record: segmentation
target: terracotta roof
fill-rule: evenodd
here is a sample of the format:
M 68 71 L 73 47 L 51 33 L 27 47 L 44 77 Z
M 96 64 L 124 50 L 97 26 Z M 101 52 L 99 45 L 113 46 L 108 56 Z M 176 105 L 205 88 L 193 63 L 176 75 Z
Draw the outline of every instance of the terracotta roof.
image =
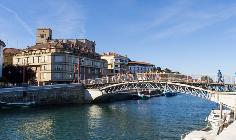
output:
M 108 53 L 103 53 L 103 56 L 114 56 L 121 57 L 125 57 L 127 56 L 123 56 L 114 52 L 106 52 Z
M 155 66 L 153 64 L 144 62 L 135 61 L 131 61 L 127 64 L 132 65 L 144 65 Z
M 3 51 L 4 54 L 16 54 L 20 52 L 21 50 L 20 49 L 12 48 L 5 48 Z
M 33 46 L 28 48 L 30 50 L 32 50 L 45 49 L 53 47 L 58 48 L 63 48 L 63 44 L 60 42 L 52 42 L 48 43 L 50 42 L 42 44 L 37 44 Z

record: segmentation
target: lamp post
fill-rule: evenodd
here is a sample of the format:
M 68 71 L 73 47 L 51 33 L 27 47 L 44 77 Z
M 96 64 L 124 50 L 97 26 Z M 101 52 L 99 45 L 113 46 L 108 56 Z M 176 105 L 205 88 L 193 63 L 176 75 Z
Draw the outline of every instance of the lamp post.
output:
M 8 74 L 7 83 L 10 83 L 11 75 L 11 71 L 9 69 Z
M 24 58 L 23 67 L 23 85 L 25 82 L 25 60 Z
M 80 59 L 79 48 L 77 54 L 78 52 L 78 59 L 77 63 L 79 64 L 74 63 L 73 61 L 74 65 L 74 82 L 76 82 L 76 71 L 77 69 L 78 74 L 77 79 L 78 77 L 78 81 L 77 82 L 80 83 Z M 77 65 L 77 68 L 76 66 Z
M 234 78 L 234 85 L 236 85 L 236 73 L 235 71 Z
M 80 54 L 78 52 L 78 83 L 80 83 Z

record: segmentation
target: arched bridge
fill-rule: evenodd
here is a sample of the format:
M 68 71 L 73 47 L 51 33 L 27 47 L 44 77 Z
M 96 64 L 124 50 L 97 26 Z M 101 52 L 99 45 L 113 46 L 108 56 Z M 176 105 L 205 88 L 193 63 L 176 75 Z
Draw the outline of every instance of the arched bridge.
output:
M 103 93 L 112 94 L 128 91 L 135 91 L 139 92 L 144 91 L 152 91 L 159 90 L 165 92 L 177 92 L 189 94 L 207 99 L 211 98 L 211 96 L 216 92 L 198 87 L 184 84 L 167 82 L 143 81 L 138 81 L 136 82 L 132 82 L 120 83 L 107 86 L 99 88 Z
M 120 77 L 119 75 L 119 80 L 115 78 L 107 77 L 99 79 L 97 79 L 93 81 L 92 82 L 87 80 L 87 83 L 83 83 L 88 87 L 86 88 L 94 88 L 98 89 L 104 94 L 102 95 L 107 94 L 126 93 L 131 91 L 136 92 L 149 91 L 149 92 L 153 91 L 158 90 L 165 92 L 176 92 L 188 94 L 199 97 L 222 104 L 231 108 L 234 108 L 236 104 L 236 94 L 232 91 L 236 91 L 236 87 L 232 84 L 228 84 L 209 82 L 197 81 L 194 79 L 189 77 L 180 79 L 179 77 L 175 77 L 159 78 L 162 76 L 158 75 L 153 75 L 148 77 L 142 78 L 144 77 L 141 78 L 136 75 L 136 78 L 132 77 L 128 76 L 129 77 L 124 78 L 124 80 L 120 80 L 121 75 Z

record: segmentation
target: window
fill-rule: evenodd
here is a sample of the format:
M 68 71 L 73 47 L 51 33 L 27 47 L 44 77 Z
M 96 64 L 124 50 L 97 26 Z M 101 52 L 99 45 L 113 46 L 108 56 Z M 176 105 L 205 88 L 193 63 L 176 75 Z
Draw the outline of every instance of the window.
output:
M 55 62 L 63 62 L 64 60 L 64 56 L 55 56 Z
M 43 73 L 43 79 L 46 79 L 47 77 L 47 73 Z
M 40 63 L 40 56 L 38 56 L 38 63 Z
M 44 38 L 44 34 L 40 34 L 40 37 L 43 38 Z
M 62 71 L 63 69 L 63 65 L 54 65 L 54 70 L 58 71 Z
M 61 79 L 62 79 L 62 74 L 60 73 L 54 73 L 53 76 L 53 78 L 58 80 Z

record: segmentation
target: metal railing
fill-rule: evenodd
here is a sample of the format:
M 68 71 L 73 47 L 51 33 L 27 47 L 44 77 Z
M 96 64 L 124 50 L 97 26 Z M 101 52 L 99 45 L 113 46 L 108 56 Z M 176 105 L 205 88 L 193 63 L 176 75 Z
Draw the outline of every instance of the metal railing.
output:
M 150 81 L 167 82 L 186 83 L 192 83 L 211 84 L 235 84 L 235 78 L 231 76 L 224 76 L 225 80 L 225 82 L 223 83 L 217 83 L 217 76 L 201 75 L 185 75 L 181 74 L 165 73 L 139 73 L 135 74 L 118 74 L 113 76 L 109 76 L 100 78 L 92 79 L 81 80 L 81 83 L 85 84 L 85 85 L 102 84 L 123 83 L 122 82 L 142 81 Z

